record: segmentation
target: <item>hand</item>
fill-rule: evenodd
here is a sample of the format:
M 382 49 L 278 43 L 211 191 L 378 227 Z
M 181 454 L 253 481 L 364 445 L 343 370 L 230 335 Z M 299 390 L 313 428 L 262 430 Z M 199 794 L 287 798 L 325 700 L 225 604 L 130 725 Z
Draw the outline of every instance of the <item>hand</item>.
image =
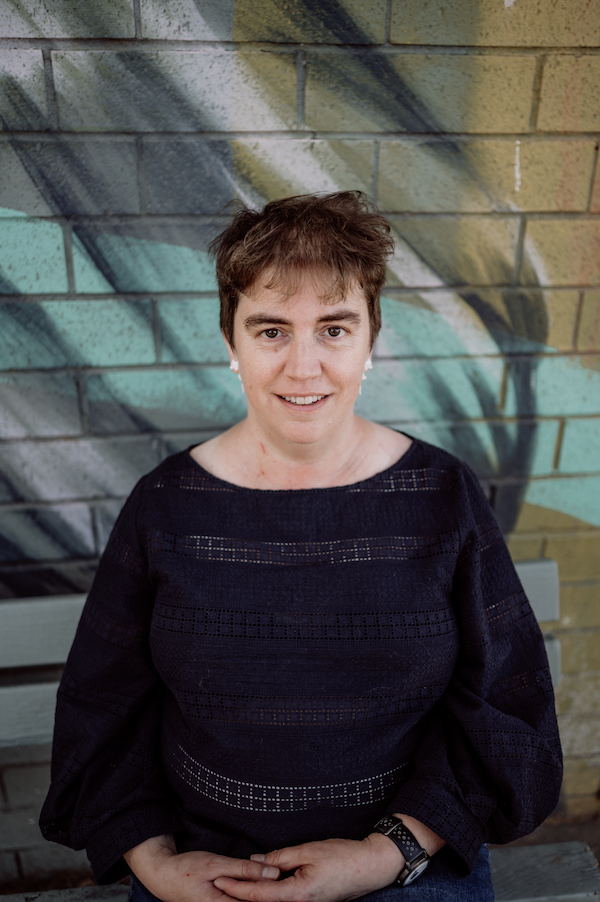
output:
M 148 890 L 164 902 L 229 902 L 226 893 L 215 886 L 215 879 L 221 877 L 234 878 L 246 883 L 254 881 L 273 882 L 279 877 L 279 870 L 272 866 L 250 860 L 235 859 L 203 851 L 177 853 L 173 837 L 166 835 L 149 839 L 125 853 L 124 858 L 133 872 Z
M 295 870 L 294 875 L 279 881 L 238 879 L 223 875 L 214 881 L 215 886 L 234 899 L 255 902 L 341 902 L 355 899 L 389 885 L 398 875 L 404 862 L 401 852 L 388 838 L 380 834 L 372 834 L 363 841 L 336 839 L 308 843 L 271 852 L 264 856 L 252 856 L 253 860 L 275 867 L 282 871 Z

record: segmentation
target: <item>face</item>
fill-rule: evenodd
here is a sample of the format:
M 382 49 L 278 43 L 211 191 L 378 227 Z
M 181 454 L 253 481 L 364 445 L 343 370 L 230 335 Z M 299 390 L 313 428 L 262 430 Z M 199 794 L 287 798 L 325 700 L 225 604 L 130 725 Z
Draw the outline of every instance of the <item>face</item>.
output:
M 323 301 L 323 287 L 307 273 L 295 294 L 288 297 L 282 290 L 267 288 L 268 276 L 258 279 L 249 295 L 241 295 L 234 321 L 235 349 L 228 348 L 232 359 L 237 359 L 248 402 L 248 419 L 271 440 L 305 444 L 325 441 L 352 419 L 354 405 L 370 351 L 370 331 L 367 303 L 361 288 L 351 289 L 345 298 L 335 302 Z

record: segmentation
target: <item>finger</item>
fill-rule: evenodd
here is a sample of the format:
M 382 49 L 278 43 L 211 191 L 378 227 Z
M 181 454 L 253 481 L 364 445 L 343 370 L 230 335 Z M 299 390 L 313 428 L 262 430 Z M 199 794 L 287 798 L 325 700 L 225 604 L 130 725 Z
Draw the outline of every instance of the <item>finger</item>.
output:
M 242 902 L 297 902 L 298 896 L 297 882 L 293 877 L 278 881 L 269 880 L 255 881 L 241 881 L 232 879 L 228 877 L 219 877 L 214 881 L 214 885 L 228 895 Z
M 218 865 L 217 876 L 221 876 L 235 878 L 239 880 L 254 881 L 264 879 L 277 880 L 280 874 L 279 869 L 269 864 L 264 864 L 260 862 L 246 859 L 231 859 L 223 857 L 219 860 Z
M 283 871 L 293 870 L 307 863 L 309 857 L 305 852 L 303 845 L 298 846 L 286 847 L 282 849 L 274 850 L 266 854 L 262 860 L 269 865 L 277 867 Z M 256 860 L 252 855 L 253 860 Z

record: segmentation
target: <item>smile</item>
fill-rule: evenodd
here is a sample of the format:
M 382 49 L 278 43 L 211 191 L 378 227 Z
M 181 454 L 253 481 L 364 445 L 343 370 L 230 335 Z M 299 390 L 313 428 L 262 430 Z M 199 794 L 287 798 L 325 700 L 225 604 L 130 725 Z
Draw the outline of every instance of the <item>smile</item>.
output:
M 306 405 L 313 404 L 321 400 L 327 396 L 325 395 L 316 395 L 312 396 L 280 396 L 285 400 L 291 403 L 299 405 Z

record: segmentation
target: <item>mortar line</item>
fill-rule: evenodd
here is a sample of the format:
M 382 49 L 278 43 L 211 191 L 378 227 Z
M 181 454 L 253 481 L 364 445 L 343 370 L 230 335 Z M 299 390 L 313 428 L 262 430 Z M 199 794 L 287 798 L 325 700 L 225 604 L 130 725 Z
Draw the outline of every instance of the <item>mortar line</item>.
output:
M 250 50 L 265 50 L 285 53 L 294 52 L 301 46 L 312 51 L 341 54 L 355 54 L 357 50 L 367 53 L 382 53 L 404 55 L 424 54 L 431 55 L 494 56 L 537 56 L 548 53 L 577 56 L 599 56 L 600 52 L 599 46 L 564 45 L 556 46 L 538 45 L 508 46 L 504 45 L 428 44 L 345 43 L 341 45 L 337 43 L 297 41 L 238 41 L 216 40 L 210 41 L 160 38 L 156 39 L 144 39 L 144 50 L 196 50 L 246 52 Z M 101 50 L 112 50 L 120 52 L 140 49 L 138 38 L 116 38 L 32 37 L 26 38 L 0 37 L 0 49 Z
M 391 37 L 392 17 L 393 11 L 393 7 L 392 0 L 386 0 L 385 19 L 384 43 L 387 45 L 390 45 Z
M 536 131 L 541 95 L 543 75 L 544 66 L 547 58 L 546 55 L 542 55 L 537 58 L 532 89 L 532 103 L 530 112 L 529 125 L 530 131 Z
M 68 223 L 63 223 L 62 227 L 64 248 L 65 262 L 67 276 L 68 290 L 68 295 L 76 295 L 76 289 L 74 271 L 73 257 L 72 226 Z
M 45 444 L 88 442 L 93 441 L 97 443 L 107 442 L 120 444 L 145 443 L 149 437 L 164 435 L 185 435 L 191 432 L 195 434 L 208 434 L 218 427 L 201 427 L 197 428 L 181 427 L 177 429 L 166 428 L 162 433 L 144 432 L 117 432 L 105 433 L 44 435 L 6 438 L 0 440 L 0 446 L 19 445 L 32 445 L 41 446 Z M 513 416 L 504 417 L 500 414 L 490 417 L 473 417 L 461 419 L 450 419 L 444 418 L 432 420 L 422 419 L 402 420 L 406 423 L 423 424 L 433 423 L 443 426 L 457 426 L 479 424 L 495 425 L 518 424 L 522 426 L 536 426 L 542 423 L 560 421 L 560 416 L 538 417 L 531 415 L 521 417 Z M 564 474 L 565 478 L 580 478 L 594 473 L 590 471 L 576 474 Z M 596 414 L 578 415 L 577 419 L 600 420 L 600 416 Z M 554 476 L 532 477 L 538 479 L 554 478 Z
M 152 321 L 152 328 L 154 340 L 156 363 L 161 363 L 162 347 L 162 339 L 160 325 L 160 320 L 157 300 L 153 298 L 151 299 Z
M 141 303 L 156 298 L 161 301 L 174 302 L 182 300 L 214 301 L 216 292 L 173 291 L 153 292 L 144 291 L 139 293 L 127 292 L 101 293 L 80 293 L 75 297 L 66 292 L 56 293 L 22 294 L 0 295 L 0 307 L 4 305 L 23 305 L 54 301 L 69 303 L 83 300 L 99 304 L 108 301 L 123 300 L 134 303 Z M 387 285 L 382 288 L 382 294 L 391 298 L 401 298 L 416 292 L 425 295 L 451 292 L 478 291 L 488 289 L 516 292 L 520 289 L 536 290 L 545 289 L 556 291 L 588 291 L 598 294 L 598 287 L 593 285 L 569 284 L 535 285 L 515 285 L 511 283 L 449 283 L 444 285 L 421 285 L 415 284 L 407 286 Z M 582 355 L 598 355 L 598 350 L 591 349 L 578 351 Z M 2 371 L 19 370 L 13 367 L 0 367 Z M 507 356 L 523 356 L 516 352 Z M 496 355 L 477 355 L 480 356 L 501 356 L 500 352 Z M 79 369 L 71 366 L 70 370 Z
M 566 424 L 566 418 L 562 417 L 559 422 L 556 442 L 554 452 L 552 468 L 555 473 L 558 471 Z
M 146 171 L 145 150 L 144 139 L 140 136 L 136 136 L 135 139 L 137 183 L 140 209 L 140 215 L 148 215 L 148 199 Z
M 515 262 L 512 283 L 512 287 L 517 287 L 521 284 L 519 282 L 523 258 L 524 241 L 526 224 L 526 218 L 523 213 L 520 217 L 519 228 L 515 253 Z
M 582 289 L 579 293 L 572 340 L 572 347 L 574 351 L 579 351 L 579 335 L 583 314 L 583 310 L 585 293 Z
M 380 151 L 380 142 L 375 141 L 373 151 L 372 177 L 371 184 L 371 198 L 373 203 L 377 204 L 379 173 Z
M 81 422 L 82 436 L 86 437 L 91 434 L 91 426 L 89 410 L 89 404 L 87 394 L 87 389 L 85 373 L 77 373 L 75 378 L 78 396 L 78 403 Z
M 596 181 L 598 177 L 599 159 L 599 154 L 600 142 L 597 141 L 595 145 L 594 152 L 592 173 L 587 203 L 586 208 L 586 212 L 591 212 L 591 207 Z
M 19 850 L 15 850 L 14 854 L 15 856 L 15 860 L 17 868 L 17 871 L 19 879 L 24 879 L 26 875 L 25 874 L 25 869 L 24 869 Z
M 307 63 L 305 50 L 301 47 L 296 54 L 296 123 L 299 128 L 305 129 L 306 79 L 306 69 Z
M 101 555 L 100 544 L 100 536 L 98 518 L 97 509 L 97 505 L 87 505 L 90 513 L 90 517 L 94 547 L 95 552 L 98 557 Z
M 503 369 L 501 382 L 500 386 L 498 406 L 499 411 L 503 411 L 505 407 L 508 389 L 508 384 L 509 372 L 508 361 L 504 360 L 503 363 Z
M 140 0 L 132 0 L 133 13 L 134 19 L 134 24 L 135 36 L 136 40 L 142 39 L 142 24 L 141 11 Z
M 50 130 L 55 131 L 59 131 L 59 125 L 58 108 L 55 85 L 53 74 L 51 51 L 49 47 L 44 47 L 42 52 L 45 88 L 47 111 L 47 116 Z
M 183 141 L 251 140 L 270 138 L 293 141 L 304 140 L 378 140 L 399 143 L 447 143 L 449 139 L 460 143 L 498 141 L 512 143 L 516 140 L 538 143 L 572 142 L 572 140 L 598 142 L 598 132 L 587 132 L 565 131 L 560 133 L 519 131 L 501 132 L 415 131 L 411 132 L 389 131 L 358 131 L 346 130 L 332 131 L 305 128 L 301 130 L 280 129 L 218 130 L 189 131 L 161 130 L 150 131 L 143 129 L 132 128 L 126 131 L 108 129 L 96 132 L 60 129 L 61 140 L 72 142 L 129 142 L 134 137 L 147 138 L 157 142 L 162 141 L 169 142 L 175 139 Z M 0 132 L 0 143 L 24 140 L 48 143 L 56 141 L 57 136 L 53 133 L 28 129 L 15 129 L 11 131 Z

